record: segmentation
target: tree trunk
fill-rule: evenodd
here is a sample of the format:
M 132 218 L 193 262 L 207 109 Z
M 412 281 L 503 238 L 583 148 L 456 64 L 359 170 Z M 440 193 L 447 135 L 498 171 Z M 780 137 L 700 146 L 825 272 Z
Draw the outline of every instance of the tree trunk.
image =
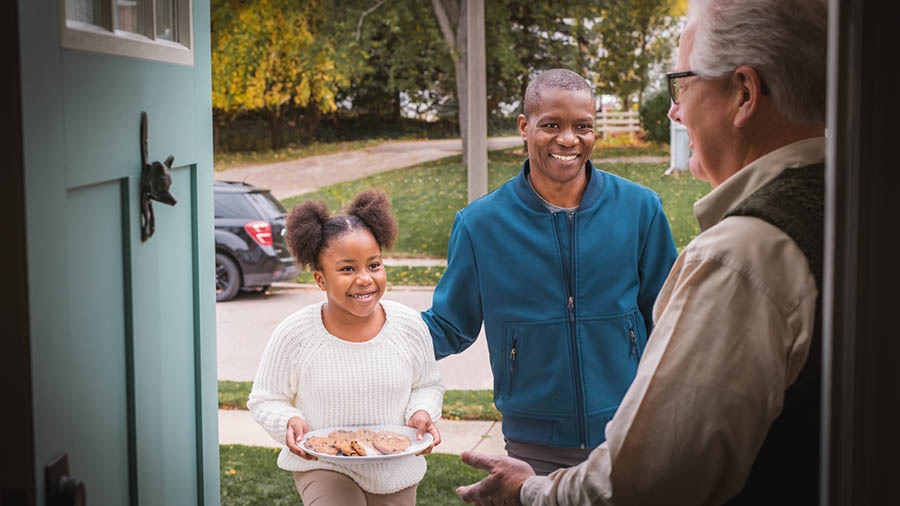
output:
M 279 149 L 282 145 L 281 132 L 281 109 L 267 109 L 270 129 L 270 138 L 272 150 L 275 151 Z
M 442 34 L 453 58 L 457 90 L 458 120 L 463 152 L 463 164 L 467 163 L 468 129 L 467 100 L 467 29 L 466 0 L 432 0 L 432 5 Z
M 456 71 L 457 93 L 459 106 L 458 111 L 459 125 L 462 144 L 462 158 L 463 164 L 468 164 L 467 149 L 469 141 L 468 128 L 468 90 L 467 86 L 468 72 L 468 46 L 467 15 L 466 0 L 460 0 L 460 13 L 457 30 L 457 51 L 460 56 L 455 63 Z
M 300 111 L 295 120 L 300 130 L 300 137 L 301 143 L 306 144 L 311 143 L 322 119 L 322 112 L 312 103 Z

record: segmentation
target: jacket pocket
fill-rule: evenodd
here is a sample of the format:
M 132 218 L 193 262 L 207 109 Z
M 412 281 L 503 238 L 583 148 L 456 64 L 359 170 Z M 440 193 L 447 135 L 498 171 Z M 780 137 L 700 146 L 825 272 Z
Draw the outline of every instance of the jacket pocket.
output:
M 546 416 L 561 413 L 571 413 L 574 409 L 574 386 L 567 320 L 560 319 L 543 322 L 517 322 L 504 324 L 504 366 L 497 404 L 500 410 L 510 414 Z
M 638 363 L 644 347 L 642 324 L 635 310 L 624 314 L 581 318 L 578 327 L 578 339 L 581 349 L 582 373 L 584 384 L 586 410 L 588 415 L 607 411 L 618 406 L 636 374 Z

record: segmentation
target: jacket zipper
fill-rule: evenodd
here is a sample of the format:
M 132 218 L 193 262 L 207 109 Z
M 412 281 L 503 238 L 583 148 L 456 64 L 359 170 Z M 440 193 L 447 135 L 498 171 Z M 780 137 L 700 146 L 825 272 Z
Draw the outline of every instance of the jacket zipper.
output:
M 573 211 L 570 216 L 567 216 L 570 232 L 570 264 L 571 269 L 569 295 L 570 332 L 573 349 L 576 350 L 575 372 L 578 380 L 576 383 L 576 394 L 578 405 L 581 449 L 584 449 L 587 441 L 586 428 L 586 418 L 584 402 L 584 396 L 581 369 L 581 356 L 579 348 L 577 346 L 575 318 L 574 295 L 574 290 L 576 282 L 575 277 L 575 212 Z
M 633 328 L 629 328 L 630 342 L 630 355 L 634 357 L 637 361 L 638 357 L 635 334 L 634 333 Z
M 573 280 L 563 259 L 563 271 L 566 283 L 567 295 L 567 309 L 569 324 L 569 336 L 575 380 L 576 408 L 578 420 L 578 435 L 580 446 L 584 450 L 586 443 L 586 437 L 582 377 L 580 369 L 580 354 L 577 346 L 573 289 Z M 569 227 L 570 254 L 569 265 L 574 272 L 575 243 L 574 238 L 574 227 L 575 215 L 573 211 L 570 221 L 568 214 L 566 217 Z M 554 226 L 558 245 L 561 249 L 561 239 L 559 235 L 559 230 L 556 218 L 557 213 L 552 213 Z
M 509 355 L 510 363 L 510 374 L 508 384 L 506 390 L 507 397 L 511 391 L 512 385 L 514 381 L 516 373 L 516 366 L 517 344 L 517 339 L 514 334 L 511 350 Z

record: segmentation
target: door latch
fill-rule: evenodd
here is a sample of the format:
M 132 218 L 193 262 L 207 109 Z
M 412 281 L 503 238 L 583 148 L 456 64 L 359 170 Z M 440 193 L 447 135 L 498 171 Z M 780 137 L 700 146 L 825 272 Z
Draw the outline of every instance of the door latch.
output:
M 67 453 L 63 452 L 52 461 L 45 468 L 45 482 L 47 502 L 47 506 L 86 506 L 86 491 L 84 483 L 80 480 L 75 479 L 69 476 L 68 458 Z
M 148 119 L 146 111 L 142 111 L 140 129 L 141 154 L 140 201 L 141 223 L 141 239 L 143 243 L 155 232 L 155 219 L 151 200 L 174 206 L 177 201 L 169 190 L 172 180 L 170 169 L 174 160 L 173 156 L 169 155 L 163 163 L 157 161 L 149 163 L 147 134 L 148 136 Z

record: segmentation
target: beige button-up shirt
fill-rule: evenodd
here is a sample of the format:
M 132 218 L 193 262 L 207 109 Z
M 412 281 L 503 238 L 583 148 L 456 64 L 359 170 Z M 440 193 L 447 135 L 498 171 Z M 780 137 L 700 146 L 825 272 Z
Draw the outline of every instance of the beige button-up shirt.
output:
M 825 140 L 821 137 L 803 140 L 775 150 L 747 165 L 695 204 L 694 210 L 702 231 L 679 255 L 654 306 L 654 327 L 634 381 L 606 430 L 607 441 L 593 451 L 588 460 L 577 466 L 557 471 L 546 477 L 529 477 L 519 495 L 524 505 L 718 505 L 740 492 L 771 423 L 781 412 L 785 391 L 795 380 L 806 361 L 814 325 L 817 288 L 807 260 L 796 244 L 783 231 L 757 218 L 738 216 L 723 218 L 726 212 L 783 171 L 823 161 Z

